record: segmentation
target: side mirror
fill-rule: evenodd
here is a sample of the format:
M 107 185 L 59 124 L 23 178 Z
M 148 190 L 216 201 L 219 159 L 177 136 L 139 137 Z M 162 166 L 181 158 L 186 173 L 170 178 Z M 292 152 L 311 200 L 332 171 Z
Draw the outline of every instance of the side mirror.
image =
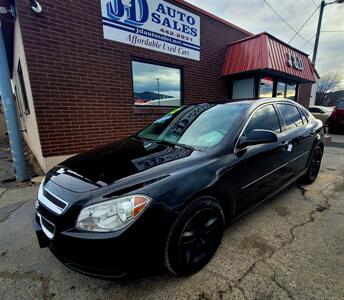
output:
M 244 136 L 240 137 L 239 141 L 238 146 L 239 149 L 243 149 L 248 146 L 262 144 L 272 143 L 277 142 L 278 138 L 276 134 L 274 132 L 267 130 L 259 129 L 257 129 L 252 131 L 246 136 Z

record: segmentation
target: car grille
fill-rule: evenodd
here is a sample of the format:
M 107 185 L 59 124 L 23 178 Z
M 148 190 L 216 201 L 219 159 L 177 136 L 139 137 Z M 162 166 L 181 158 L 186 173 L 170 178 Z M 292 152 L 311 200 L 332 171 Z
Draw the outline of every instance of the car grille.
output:
M 37 213 L 37 216 L 38 218 L 43 231 L 49 239 L 53 239 L 55 232 L 55 225 L 49 221 L 44 217 L 41 214 Z
M 61 215 L 64 211 L 67 208 L 68 204 L 67 202 L 54 195 L 49 191 L 41 185 L 38 194 L 38 199 L 39 203 L 54 213 L 58 215 Z

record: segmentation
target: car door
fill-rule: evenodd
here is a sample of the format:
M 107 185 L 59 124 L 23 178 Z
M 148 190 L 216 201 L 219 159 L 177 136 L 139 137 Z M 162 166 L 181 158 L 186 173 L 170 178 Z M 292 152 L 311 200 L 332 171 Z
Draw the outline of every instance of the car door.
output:
M 276 133 L 279 138 L 277 142 L 273 143 L 249 146 L 242 150 L 236 149 L 235 151 L 236 161 L 235 166 L 231 173 L 232 175 L 231 181 L 235 183 L 238 201 L 237 206 L 239 210 L 265 197 L 280 187 L 284 183 L 283 172 L 283 165 L 287 162 L 287 158 L 285 154 L 287 148 L 281 135 L 283 134 L 279 118 L 274 104 L 268 104 L 260 107 L 252 113 L 243 130 L 239 137 L 246 135 L 251 131 L 257 129 L 261 129 L 270 130 Z
M 284 180 L 287 182 L 291 180 L 299 174 L 306 168 L 309 155 L 313 144 L 315 131 L 310 123 L 298 107 L 289 103 L 277 103 L 276 106 L 282 120 L 283 131 L 282 135 L 288 147 L 285 152 L 287 163 L 284 168 Z

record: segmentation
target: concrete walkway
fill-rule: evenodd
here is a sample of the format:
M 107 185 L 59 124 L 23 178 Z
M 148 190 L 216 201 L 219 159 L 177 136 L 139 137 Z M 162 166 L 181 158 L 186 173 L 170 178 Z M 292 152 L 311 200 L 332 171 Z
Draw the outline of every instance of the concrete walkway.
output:
M 10 187 L 0 198 L 0 202 L 7 203 L 0 208 L 0 299 L 169 299 L 320 299 L 343 299 L 344 289 L 344 149 L 335 145 L 344 145 L 344 136 L 338 136 L 333 139 L 336 144 L 332 147 L 326 147 L 320 174 L 316 182 L 311 185 L 299 187 L 293 185 L 270 201 L 257 208 L 228 228 L 224 234 L 222 244 L 211 262 L 202 270 L 193 276 L 176 278 L 164 272 L 133 279 L 110 282 L 96 279 L 81 275 L 64 267 L 51 253 L 48 249 L 40 249 L 31 225 L 31 215 L 34 210 L 34 202 L 37 186 Z

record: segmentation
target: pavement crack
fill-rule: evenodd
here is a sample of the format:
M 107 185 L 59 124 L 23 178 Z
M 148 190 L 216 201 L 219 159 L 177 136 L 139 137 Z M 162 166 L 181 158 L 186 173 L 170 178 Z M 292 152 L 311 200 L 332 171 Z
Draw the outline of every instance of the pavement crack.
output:
M 280 283 L 277 279 L 277 273 L 275 269 L 273 268 L 264 260 L 265 265 L 273 272 L 273 277 L 271 279 L 276 285 L 286 293 L 288 297 L 294 300 L 295 299 L 289 289 L 288 289 Z
M 7 188 L 4 188 L 3 191 L 0 192 L 0 198 L 4 195 L 7 190 Z
M 30 201 L 22 201 L 24 202 L 16 203 L 16 204 L 14 208 L 8 211 L 6 211 L 2 216 L 0 213 L 0 223 L 4 222 L 17 210 L 26 203 Z

